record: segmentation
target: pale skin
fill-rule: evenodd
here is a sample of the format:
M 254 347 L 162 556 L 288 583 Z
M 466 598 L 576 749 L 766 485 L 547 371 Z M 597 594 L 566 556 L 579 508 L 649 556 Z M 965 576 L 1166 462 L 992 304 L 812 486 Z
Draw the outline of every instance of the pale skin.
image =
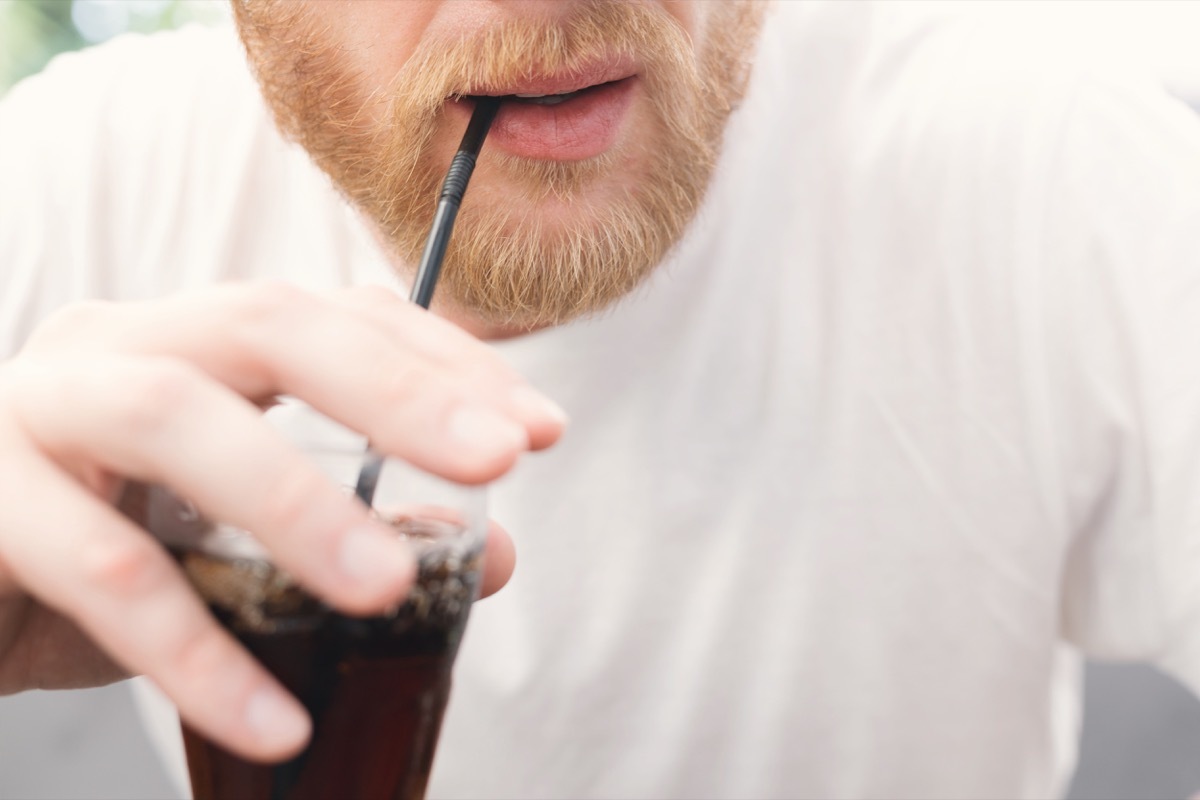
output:
M 412 555 L 263 421 L 256 403 L 284 392 L 367 434 L 378 447 L 438 474 L 469 483 L 487 482 L 508 470 L 522 451 L 550 446 L 563 430 L 563 415 L 479 341 L 386 290 L 362 289 L 317 295 L 275 285 L 222 288 L 152 303 L 123 306 L 95 304 L 68 307 L 43 324 L 18 356 L 0 368 L 0 469 L 7 478 L 0 492 L 0 692 L 97 685 L 142 672 L 157 682 L 194 726 L 251 758 L 279 758 L 295 751 L 308 737 L 308 722 L 299 706 L 212 620 L 164 550 L 110 506 L 121 476 L 169 485 L 187 495 L 212 516 L 254 531 L 287 570 L 337 607 L 357 615 L 378 612 L 404 596 L 415 574 Z M 496 591 L 513 571 L 514 555 L 508 535 L 496 526 L 489 536 L 484 593 Z
M 386 86 L 425 38 L 467 29 L 485 29 L 515 17 L 555 19 L 564 17 L 583 0 L 406 0 L 400 4 L 391 0 L 322 0 L 308 4 L 308 13 L 316 27 L 326 32 L 328 42 L 339 48 L 364 85 L 367 99 L 362 116 L 378 123 L 386 119 L 385 102 L 369 87 Z M 549 199 L 537 207 L 538 218 L 548 226 L 577 214 L 581 203 L 604 203 L 644 177 L 651 147 L 636 155 L 625 152 L 618 166 L 592 184 L 568 206 Z M 647 4 L 661 7 L 692 40 L 697 51 L 704 46 L 716 2 L 695 2 L 691 0 L 644 0 Z M 470 188 L 474 202 L 502 205 L 519 204 L 527 189 L 510 183 L 504 175 L 492 171 L 482 161 Z M 433 308 L 482 340 L 500 340 L 528 333 L 530 329 L 486 323 L 457 308 L 451 308 L 435 299 Z M 652 142 L 652 126 L 645 103 L 634 108 L 626 127 L 629 142 Z M 461 127 L 446 123 L 432 146 L 440 162 L 448 164 L 459 142 Z
M 296 753 L 308 739 L 311 724 L 300 706 L 212 619 L 163 549 L 113 508 L 115 495 L 126 478 L 165 484 L 193 499 L 207 514 L 254 531 L 284 568 L 337 608 L 356 615 L 378 612 L 402 599 L 414 578 L 410 551 L 367 517 L 364 508 L 326 480 L 261 418 L 261 406 L 277 394 L 291 394 L 367 436 L 378 448 L 447 478 L 477 484 L 507 473 L 522 453 L 551 446 L 563 432 L 566 417 L 480 340 L 513 333 L 458 316 L 453 324 L 383 289 L 355 289 L 318 294 L 272 285 L 225 287 L 139 304 L 83 304 L 63 309 L 38 327 L 19 354 L 0 366 L 0 544 L 0 693 L 97 685 L 144 673 L 161 687 L 193 726 L 227 747 L 252 759 L 277 760 Z M 566 2 L 379 2 L 313 3 L 355 64 L 383 85 L 430 26 L 485 24 L 492 14 L 558 14 Z M 484 594 L 501 588 L 513 570 L 514 552 L 508 535 L 495 525 L 489 535 Z M 705 3 L 661 2 L 689 33 L 702 37 Z M 436 147 L 452 148 L 461 132 L 446 130 Z M 487 187 L 495 198 L 505 194 L 501 185 Z

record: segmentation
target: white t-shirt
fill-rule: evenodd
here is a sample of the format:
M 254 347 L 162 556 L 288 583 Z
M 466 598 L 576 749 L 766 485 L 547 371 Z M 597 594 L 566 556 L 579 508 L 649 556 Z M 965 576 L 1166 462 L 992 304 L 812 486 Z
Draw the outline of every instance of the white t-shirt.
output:
M 1073 764 L 1078 721 L 1078 653 L 1152 661 L 1200 690 L 1200 121 L 1151 85 L 1106 76 L 1061 55 L 1064 40 L 1021 22 L 1018 12 L 962 13 L 958 4 L 780 3 L 764 30 L 750 94 L 729 127 L 727 147 L 702 213 L 679 248 L 641 291 L 604 316 L 498 345 L 504 354 L 573 416 L 560 447 L 528 459 L 494 488 L 491 513 L 513 533 L 521 557 L 512 585 L 474 611 L 430 791 L 434 797 L 1043 797 L 1062 791 Z M 0 104 L 0 352 L 11 352 L 50 310 L 79 297 L 146 298 L 227 279 L 283 278 L 309 286 L 395 281 L 363 227 L 302 153 L 275 134 L 229 31 L 192 31 L 128 39 L 59 60 Z

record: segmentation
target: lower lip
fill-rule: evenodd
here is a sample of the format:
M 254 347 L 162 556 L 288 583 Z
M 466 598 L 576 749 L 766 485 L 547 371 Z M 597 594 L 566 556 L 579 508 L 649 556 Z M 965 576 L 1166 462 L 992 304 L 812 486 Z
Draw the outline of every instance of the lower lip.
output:
M 627 78 L 594 88 L 556 105 L 544 105 L 510 100 L 501 105 L 487 139 L 487 147 L 498 149 L 511 156 L 533 160 L 564 161 L 584 160 L 602 155 L 615 144 L 633 99 L 636 76 Z M 475 104 L 469 100 L 453 104 L 469 115 Z

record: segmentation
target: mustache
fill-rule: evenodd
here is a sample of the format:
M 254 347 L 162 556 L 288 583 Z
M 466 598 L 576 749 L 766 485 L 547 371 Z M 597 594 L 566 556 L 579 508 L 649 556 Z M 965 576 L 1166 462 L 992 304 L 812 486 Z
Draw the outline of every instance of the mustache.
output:
M 373 230 L 399 270 L 418 262 L 433 215 L 440 180 L 449 162 L 448 148 L 461 134 L 447 101 L 477 93 L 561 90 L 564 75 L 627 58 L 635 65 L 638 130 L 610 152 L 579 163 L 507 158 L 502 150 L 485 151 L 476 180 L 482 182 L 464 202 L 457 235 L 442 276 L 441 298 L 486 320 L 532 327 L 564 321 L 603 309 L 636 287 L 677 241 L 699 206 L 713 170 L 726 120 L 741 99 L 765 2 L 749 0 L 712 3 L 703 39 L 696 42 L 662 4 L 629 0 L 586 0 L 561 5 L 551 20 L 517 11 L 499 23 L 462 30 L 426 25 L 404 60 L 385 76 L 374 70 L 379 54 L 345 51 L 337 28 L 309 4 L 289 0 L 236 0 L 233 5 L 239 31 L 261 89 L 281 131 L 303 147 Z M 549 193 L 563 196 L 542 214 Z
M 659 6 L 620 0 L 601 0 L 574 6 L 565 16 L 551 20 L 516 17 L 487 27 L 425 37 L 387 86 L 377 89 L 388 105 L 382 116 L 389 124 L 357 130 L 352 117 L 324 128 L 327 136 L 345 141 L 364 137 L 361 151 L 383 153 L 383 158 L 370 164 L 371 181 L 378 194 L 372 200 L 396 228 L 401 218 L 425 213 L 420 209 L 404 206 L 398 186 L 419 186 L 423 195 L 433 196 L 445 166 L 428 157 L 443 126 L 446 104 L 477 95 L 509 93 L 514 87 L 543 81 L 549 76 L 598 74 L 596 64 L 635 65 L 653 115 L 670 137 L 694 139 L 704 113 L 695 99 L 706 95 L 707 81 L 702 77 L 687 32 Z M 489 154 L 489 160 L 509 173 L 522 175 L 530 192 L 538 197 L 567 196 L 607 168 L 608 153 L 590 162 L 514 162 L 502 154 Z M 354 170 L 359 165 L 343 162 L 340 168 Z M 325 91 L 321 103 L 331 95 Z
M 510 94 L 514 88 L 544 80 L 546 76 L 588 76 L 598 84 L 627 75 L 606 75 L 596 64 L 633 64 L 644 70 L 643 78 L 652 82 L 665 75 L 698 79 L 687 34 L 665 11 L 654 6 L 620 0 L 607 0 L 575 6 L 564 18 L 550 20 L 514 18 L 485 28 L 429 37 L 421 42 L 387 89 L 398 112 L 414 115 L 436 115 L 446 102 L 472 96 Z

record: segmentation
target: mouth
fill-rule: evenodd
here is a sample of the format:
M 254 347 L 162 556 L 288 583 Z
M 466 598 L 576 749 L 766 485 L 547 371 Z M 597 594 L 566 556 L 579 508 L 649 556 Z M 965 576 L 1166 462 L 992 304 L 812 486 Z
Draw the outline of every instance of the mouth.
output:
M 557 76 L 546 76 L 525 80 L 518 85 L 484 88 L 460 98 L 448 99 L 448 110 L 467 116 L 473 111 L 476 98 L 485 96 L 502 98 L 502 102 L 486 145 L 518 158 L 552 161 L 579 161 L 600 156 L 618 143 L 630 111 L 639 81 L 636 71 L 629 63 L 614 61 L 585 70 Z
M 498 96 L 505 102 L 513 102 L 544 106 L 556 106 L 584 95 L 589 92 L 600 91 L 618 82 L 616 80 L 594 86 L 590 86 L 579 89 L 556 93 L 517 93 L 501 95 L 485 95 L 489 96 Z M 471 96 L 472 100 L 479 95 Z

